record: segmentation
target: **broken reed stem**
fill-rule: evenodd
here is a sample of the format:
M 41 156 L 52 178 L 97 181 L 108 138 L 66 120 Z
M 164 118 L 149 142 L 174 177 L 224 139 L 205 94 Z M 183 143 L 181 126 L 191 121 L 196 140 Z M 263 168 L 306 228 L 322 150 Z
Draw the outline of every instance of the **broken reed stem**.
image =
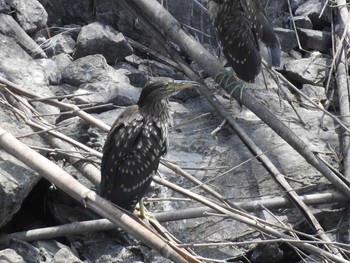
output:
M 19 239 L 25 241 L 31 241 L 43 239 L 48 239 L 83 234 L 89 232 L 111 230 L 117 228 L 114 224 L 105 219 L 100 219 L 96 220 L 93 220 L 81 222 L 76 222 L 59 226 L 43 228 L 3 235 L 0 236 L 0 244 L 4 244 L 13 238 Z M 159 222 L 165 222 L 181 220 L 186 220 L 195 218 L 215 216 L 216 211 L 213 209 L 206 206 L 204 207 L 197 207 L 172 211 L 153 213 L 152 216 L 156 218 Z M 289 199 L 284 197 L 277 197 L 279 198 L 266 199 L 254 201 L 234 202 L 234 205 L 246 211 L 251 212 L 255 211 L 261 207 L 269 209 L 275 209 L 291 207 L 293 206 Z M 321 194 L 314 194 L 301 196 L 302 200 L 308 205 L 314 205 L 346 202 L 347 198 L 343 195 L 338 193 L 325 193 Z M 315 242 L 326 243 L 322 241 L 311 241 Z M 342 247 L 340 242 L 338 246 Z
M 241 222 L 253 227 L 266 234 L 277 238 L 290 239 L 294 240 L 294 238 L 275 229 L 269 226 L 268 222 L 259 219 L 252 216 L 247 216 L 241 215 L 238 211 L 232 212 L 229 210 L 214 203 L 209 200 L 198 195 L 188 190 L 181 188 L 176 185 L 161 178 L 155 175 L 154 181 L 161 184 L 173 189 L 177 189 L 178 192 L 186 195 L 197 201 L 202 203 L 218 212 L 223 214 L 233 219 Z M 333 254 L 322 249 L 309 244 L 303 243 L 296 243 L 295 246 L 308 252 L 313 254 L 318 257 L 332 260 L 335 262 L 345 262 L 349 263 L 350 261 L 343 259 L 341 256 Z
M 34 118 L 37 113 L 28 102 L 27 100 L 11 92 L 4 88 L 4 94 L 6 94 L 8 101 L 13 105 L 11 109 L 13 111 L 22 118 L 24 122 L 35 130 L 45 131 L 52 136 L 46 138 L 50 143 L 53 147 L 58 148 L 64 149 L 71 152 L 78 150 L 74 147 L 77 147 L 87 152 L 91 153 L 91 155 L 101 158 L 102 154 L 79 142 L 57 131 L 53 130 L 54 127 L 41 118 Z M 85 158 L 81 152 L 81 158 L 74 157 L 68 154 L 60 153 L 65 156 L 74 167 L 78 170 L 90 181 L 97 187 L 99 183 L 100 179 L 100 171 L 90 162 L 85 162 L 80 160 Z M 22 104 L 26 106 L 27 107 L 22 107 Z
M 349 94 L 348 87 L 349 89 L 348 73 L 346 59 L 345 52 L 347 45 L 344 41 L 346 34 L 346 30 L 350 21 L 350 15 L 347 20 L 347 24 L 340 27 L 345 29 L 342 36 L 334 35 L 336 44 L 338 57 L 336 57 L 336 77 L 338 92 L 340 112 L 341 118 L 344 123 L 347 127 L 350 127 L 350 113 Z M 350 134 L 343 130 L 341 137 L 341 143 L 343 159 L 342 161 L 343 165 L 343 175 L 350 180 Z M 341 19 L 338 20 L 342 21 Z
M 37 95 L 32 93 L 21 87 L 21 86 L 11 82 L 1 77 L 0 78 L 0 83 L 1 83 L 7 86 L 12 91 L 16 93 L 32 99 L 45 99 L 45 103 L 59 108 L 66 111 L 71 111 L 76 115 L 83 119 L 88 123 L 92 125 L 100 128 L 103 130 L 107 131 L 109 130 L 109 126 L 85 112 L 75 105 L 61 102 L 56 100 L 46 99 L 42 96 Z

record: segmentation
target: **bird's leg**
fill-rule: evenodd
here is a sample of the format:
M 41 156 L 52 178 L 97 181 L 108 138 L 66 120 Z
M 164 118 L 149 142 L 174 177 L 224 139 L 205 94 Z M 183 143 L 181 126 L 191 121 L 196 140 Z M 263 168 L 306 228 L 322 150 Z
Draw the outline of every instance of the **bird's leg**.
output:
M 145 218 L 146 214 L 146 209 L 144 205 L 143 198 L 142 198 L 139 203 L 139 207 L 140 215 L 141 218 Z
M 138 215 L 137 213 L 138 217 L 139 217 L 143 219 L 148 220 L 148 216 L 149 218 L 151 213 L 146 209 L 144 205 L 143 198 L 138 202 L 138 203 L 135 208 L 135 210 L 138 210 Z
M 217 74 L 215 78 L 215 81 L 225 90 L 229 93 L 231 97 L 237 89 L 240 89 L 241 91 L 240 95 L 240 99 L 242 99 L 242 94 L 245 82 L 238 78 L 233 69 L 228 70 L 230 71 L 223 71 Z
M 233 69 L 229 69 L 231 70 L 225 71 L 227 70 L 219 72 L 215 77 L 215 81 L 222 87 L 225 89 L 229 86 L 233 84 L 237 81 L 239 80 L 239 79 L 234 72 Z

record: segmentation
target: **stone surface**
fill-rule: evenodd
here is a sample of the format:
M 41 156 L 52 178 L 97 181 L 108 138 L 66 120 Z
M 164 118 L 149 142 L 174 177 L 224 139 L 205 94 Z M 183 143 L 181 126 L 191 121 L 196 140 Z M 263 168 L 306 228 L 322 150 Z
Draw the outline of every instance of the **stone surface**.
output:
M 290 1 L 291 7 L 293 12 L 301 5 L 305 3 L 307 0 L 292 0 Z
M 38 60 L 34 60 L 32 64 L 37 66 L 41 69 L 38 69 L 44 73 L 45 80 L 46 78 L 48 82 L 47 84 L 54 85 L 60 84 L 62 80 L 61 72 L 60 71 L 55 61 L 48 59 L 36 59 Z
M 314 50 L 319 51 L 323 53 L 331 53 L 332 41 L 332 34 L 329 32 L 315 30 L 299 28 L 297 31 L 299 36 L 302 48 L 306 49 L 307 50 Z
M 62 26 L 68 24 L 77 24 L 75 23 L 82 24 L 89 23 L 94 21 L 93 7 L 91 1 L 79 0 L 74 1 L 68 0 L 57 0 L 53 1 L 45 0 L 40 0 L 40 2 L 44 7 L 48 14 L 48 22 L 49 26 L 55 25 Z
M 39 248 L 38 248 L 27 242 L 14 239 L 13 238 L 8 245 L 9 248 L 13 250 L 23 258 L 24 262 L 29 263 L 33 263 L 42 262 Z
M 51 59 L 56 62 L 56 64 L 62 75 L 63 70 L 72 62 L 72 58 L 68 55 L 64 53 L 61 53 L 61 54 L 54 56 Z
M 325 88 L 321 86 L 317 86 L 309 84 L 304 84 L 302 87 L 301 91 L 310 99 L 314 102 L 320 105 L 322 105 L 322 103 L 326 101 L 327 97 L 325 93 Z M 303 97 L 301 95 L 301 101 L 307 105 L 308 105 L 311 107 L 313 107 L 310 102 Z
M 66 262 L 77 263 L 83 263 L 83 261 L 82 261 L 74 255 L 73 255 L 72 251 L 68 248 L 62 248 L 54 255 L 53 262 L 62 263 Z
M 286 52 L 290 52 L 290 51 L 298 46 L 297 39 L 295 35 L 295 32 L 292 30 L 284 28 L 275 28 L 274 30 L 278 37 L 281 45 L 281 49 Z
M 292 20 L 297 28 L 299 28 L 312 29 L 313 27 L 312 23 L 309 17 L 305 16 L 294 16 L 292 19 Z
M 16 11 L 15 14 L 16 19 L 24 30 L 29 33 L 32 33 L 37 30 L 42 28 L 46 25 L 47 21 L 48 15 L 46 11 L 40 3 L 39 1 L 35 0 L 28 0 L 24 1 L 20 0 L 7 0 L 7 3 Z
M 0 13 L 8 14 L 11 10 L 10 6 L 7 4 L 5 0 L 0 0 Z
M 298 7 L 295 11 L 295 15 L 298 16 L 308 16 L 312 22 L 313 24 L 314 29 L 321 29 L 326 26 L 330 27 L 331 21 L 331 11 L 330 7 L 326 5 L 325 10 L 324 7 L 326 3 L 326 0 L 309 0 L 299 6 Z M 322 11 L 322 16 L 321 14 Z
M 119 73 L 110 66 L 108 65 L 106 60 L 103 56 L 98 54 L 99 55 L 92 55 L 81 58 L 74 61 L 64 69 L 62 75 L 65 82 L 72 85 L 77 86 L 88 83 L 101 82 L 106 82 L 111 81 L 117 83 L 128 83 L 129 81 L 127 77 Z
M 143 87 L 147 82 L 148 81 L 147 78 L 144 73 L 143 73 L 139 70 L 131 65 L 127 63 L 122 62 L 117 64 L 116 64 L 114 68 L 119 69 L 124 69 L 124 75 L 125 75 L 129 78 L 131 86 L 132 85 L 138 87 Z
M 90 95 L 76 97 L 75 101 L 80 104 L 87 104 L 91 103 L 99 105 L 101 104 L 110 103 L 120 106 L 126 106 L 131 105 L 136 103 L 140 94 L 141 90 L 127 83 L 121 83 L 109 82 L 105 82 L 93 83 L 89 83 L 81 85 L 79 90 L 74 94 L 91 93 Z
M 288 62 L 284 65 L 284 69 L 289 79 L 296 83 L 301 84 L 305 84 L 322 85 L 328 75 L 330 63 L 332 62 L 328 59 L 323 57 L 319 57 L 315 57 L 305 58 L 298 60 Z
M 42 177 L 2 149 L 0 149 L 0 227 L 2 227 L 12 219 L 13 215 L 19 211 L 23 202 L 29 193 L 40 179 Z M 1 128 L 15 136 L 19 137 L 23 143 L 34 146 L 41 147 L 46 147 L 45 143 L 38 135 L 26 136 L 22 138 L 20 137 L 22 136 L 33 133 L 33 131 L 28 125 L 17 119 L 15 114 L 8 110 L 1 108 L 0 113 L 0 118 Z
M 71 55 L 73 54 L 76 43 L 70 35 L 61 33 L 54 36 L 48 40 L 46 40 L 42 45 L 42 47 L 49 58 L 50 57 L 63 53 Z
M 0 34 L 13 38 L 27 53 L 33 57 L 43 58 L 47 57 L 46 56 L 45 52 L 41 49 L 41 47 L 36 44 L 34 40 L 29 37 L 26 33 L 17 23 L 13 18 L 12 16 L 0 13 Z
M 3 249 L 5 250 L 0 250 L 0 262 L 17 263 L 25 263 L 25 262 L 21 256 L 17 254 L 15 250 L 11 249 Z
M 36 90 L 39 94 L 48 94 L 48 90 L 41 90 L 40 87 L 46 86 L 51 82 L 60 82 L 60 75 L 55 64 L 55 62 L 47 60 L 34 60 L 11 38 L 4 36 L 0 34 L 0 58 L 2 63 L 0 65 L 0 75 L 17 84 L 24 84 L 28 87 L 25 88 Z M 10 45 L 11 49 L 7 50 Z
M 115 64 L 118 60 L 122 60 L 127 56 L 133 54 L 133 49 L 128 43 L 123 35 L 115 30 L 110 26 L 97 22 L 96 22 L 83 27 L 80 32 L 78 36 L 76 48 L 73 57 L 75 59 L 89 55 L 102 54 L 106 59 L 109 64 Z

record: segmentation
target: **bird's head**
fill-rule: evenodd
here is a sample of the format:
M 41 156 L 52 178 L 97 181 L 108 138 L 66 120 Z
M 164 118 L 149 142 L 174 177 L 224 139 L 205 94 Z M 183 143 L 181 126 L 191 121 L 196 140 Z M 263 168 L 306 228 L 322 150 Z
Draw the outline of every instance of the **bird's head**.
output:
M 174 80 L 170 78 L 158 78 L 148 82 L 143 89 L 141 93 L 137 104 L 142 107 L 143 106 L 155 102 L 159 102 L 166 98 L 173 93 L 177 91 L 189 88 L 194 86 L 198 86 L 199 84 L 193 81 L 179 80 Z

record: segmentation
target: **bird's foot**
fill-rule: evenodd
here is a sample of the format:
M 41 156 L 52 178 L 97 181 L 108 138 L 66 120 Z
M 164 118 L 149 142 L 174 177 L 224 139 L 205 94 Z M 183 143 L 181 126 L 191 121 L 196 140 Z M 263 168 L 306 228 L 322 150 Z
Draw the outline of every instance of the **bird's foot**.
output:
M 232 97 L 236 90 L 238 89 L 241 91 L 240 96 L 240 100 L 242 99 L 242 95 L 244 86 L 245 86 L 245 82 L 238 78 L 233 69 L 230 70 L 221 72 L 216 75 L 215 80 L 223 89 L 229 93 L 231 97 Z
M 227 70 L 219 72 L 215 77 L 215 81 L 222 87 L 225 89 L 225 87 L 232 85 L 234 83 L 239 80 L 239 79 L 233 70 L 234 69 L 230 69 L 230 70 L 227 71 Z
M 138 210 L 138 214 L 136 215 L 142 219 L 148 220 L 148 218 L 152 217 L 152 213 L 149 212 L 145 207 L 143 201 L 143 200 L 142 198 L 136 207 L 135 210 Z

